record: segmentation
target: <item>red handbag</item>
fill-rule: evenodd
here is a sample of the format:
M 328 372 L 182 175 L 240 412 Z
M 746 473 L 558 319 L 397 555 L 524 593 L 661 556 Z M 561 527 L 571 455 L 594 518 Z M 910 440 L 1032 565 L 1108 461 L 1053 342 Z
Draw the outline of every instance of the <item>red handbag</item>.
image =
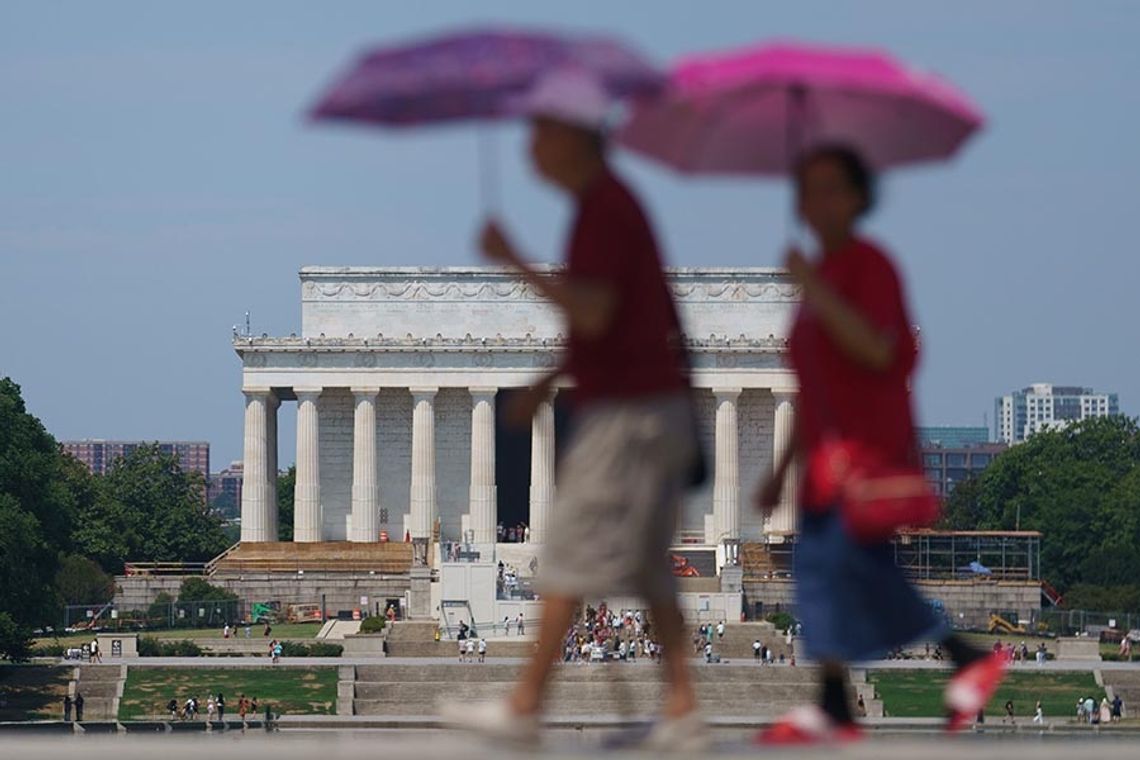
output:
M 851 440 L 827 438 L 813 453 L 808 463 L 808 476 L 816 493 L 831 503 L 838 504 L 846 528 L 851 536 L 861 543 L 876 543 L 888 540 L 900 529 L 929 527 L 939 520 L 941 505 L 918 467 L 888 463 L 886 458 L 871 447 Z

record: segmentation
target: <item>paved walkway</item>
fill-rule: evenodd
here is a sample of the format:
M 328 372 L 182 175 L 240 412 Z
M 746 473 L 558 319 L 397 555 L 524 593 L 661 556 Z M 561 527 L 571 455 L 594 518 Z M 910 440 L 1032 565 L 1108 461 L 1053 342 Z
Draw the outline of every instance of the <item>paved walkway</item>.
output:
M 438 758 L 532 758 L 536 756 L 578 758 L 599 756 L 602 736 L 581 732 L 554 732 L 546 738 L 541 752 L 513 752 L 500 747 L 475 743 L 465 735 L 442 731 L 427 736 L 422 732 L 382 731 L 292 732 L 266 733 L 252 730 L 244 734 L 236 730 L 212 735 L 154 735 L 33 737 L 3 736 L 4 756 L 24 760 L 47 760 L 70 756 L 93 760 L 200 760 L 207 753 L 221 753 L 227 756 L 272 757 L 277 760 L 361 758 L 377 756 L 388 760 Z M 967 735 L 950 739 L 939 737 L 875 737 L 859 745 L 829 750 L 758 750 L 747 745 L 747 734 L 738 731 L 719 735 L 717 747 L 701 755 L 705 758 L 800 758 L 836 755 L 853 760 L 940 760 L 944 759 L 997 760 L 1031 757 L 1035 760 L 1070 760 L 1074 757 L 1105 756 L 1136 756 L 1140 751 L 1140 741 L 1101 735 L 1070 739 L 1002 737 Z M 647 757 L 638 753 L 607 753 L 620 757 Z M 647 756 L 660 759 L 660 754 Z
M 107 657 L 102 664 L 126 664 L 130 666 L 225 667 L 262 667 L 270 664 L 268 657 L 221 658 L 199 657 L 188 658 L 168 657 L 153 657 L 113 660 Z M 406 658 L 399 657 L 385 658 L 347 656 L 332 658 L 310 657 L 282 658 L 277 667 L 356 665 L 458 664 L 456 657 Z M 1140 663 L 1080 661 L 1052 661 L 1042 666 L 1031 663 L 1012 666 L 1011 672 L 1080 672 L 1122 670 L 1140 671 Z M 927 670 L 948 669 L 948 664 L 922 660 L 879 660 L 855 665 L 859 669 L 871 670 L 878 669 Z M 496 657 L 491 655 L 486 664 L 519 665 L 526 662 L 526 658 Z M 757 666 L 748 657 L 726 661 L 722 664 Z M 693 658 L 694 666 L 717 668 L 719 664 L 706 664 L 699 658 Z M 649 667 L 655 664 L 643 659 L 625 665 Z M 74 661 L 60 661 L 64 664 L 74 664 Z M 787 665 L 775 665 L 767 667 L 790 667 Z M 471 667 L 478 667 L 479 663 L 470 663 Z

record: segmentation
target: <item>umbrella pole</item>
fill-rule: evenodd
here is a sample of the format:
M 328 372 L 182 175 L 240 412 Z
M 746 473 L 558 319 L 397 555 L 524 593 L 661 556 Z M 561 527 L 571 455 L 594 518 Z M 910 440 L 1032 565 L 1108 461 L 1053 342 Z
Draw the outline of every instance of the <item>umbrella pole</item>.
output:
M 786 89 L 786 116 L 784 141 L 786 172 L 792 187 L 785 233 L 788 247 L 804 250 L 806 245 L 804 226 L 799 216 L 797 198 L 795 187 L 796 183 L 795 171 L 802 147 L 804 127 L 804 111 L 806 92 L 802 86 L 794 85 Z
M 497 216 L 500 209 L 501 181 L 499 155 L 497 134 L 493 125 L 483 125 L 478 130 L 478 145 L 479 203 L 482 213 L 487 217 Z

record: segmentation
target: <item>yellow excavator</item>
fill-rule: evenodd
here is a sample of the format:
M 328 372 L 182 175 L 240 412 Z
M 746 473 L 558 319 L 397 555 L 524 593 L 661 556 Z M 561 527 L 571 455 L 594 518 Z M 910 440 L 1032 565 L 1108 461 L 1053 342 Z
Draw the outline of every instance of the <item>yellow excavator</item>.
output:
M 995 614 L 991 614 L 989 618 L 988 629 L 989 633 L 1025 634 L 1027 632 L 1025 627 L 1021 625 L 1016 625 L 999 615 Z

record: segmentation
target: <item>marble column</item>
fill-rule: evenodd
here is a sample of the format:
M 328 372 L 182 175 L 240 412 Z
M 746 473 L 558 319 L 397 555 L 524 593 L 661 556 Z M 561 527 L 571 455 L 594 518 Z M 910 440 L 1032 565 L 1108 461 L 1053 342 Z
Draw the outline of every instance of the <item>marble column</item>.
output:
M 768 521 L 767 531 L 776 533 L 791 532 L 796 530 L 797 505 L 798 469 L 794 461 L 788 472 L 781 495 L 780 504 L 776 507 Z M 781 456 L 791 441 L 794 428 L 794 410 L 795 394 L 787 391 L 773 391 L 775 409 L 773 431 L 773 462 Z
M 477 544 L 493 544 L 496 540 L 497 514 L 497 496 L 495 478 L 495 388 L 474 388 L 470 389 L 472 404 L 470 499 L 469 506 L 470 528 L 473 533 L 473 542 Z
M 439 388 L 410 388 L 413 397 L 412 466 L 410 493 L 410 530 L 412 538 L 431 539 L 436 513 L 435 441 L 434 426 L 434 398 Z
M 547 540 L 547 528 L 554 499 L 555 449 L 555 424 L 553 394 L 539 404 L 532 422 L 529 524 L 531 542 L 544 544 Z
M 737 403 L 741 392 L 741 388 L 717 388 L 713 390 L 715 398 L 715 463 L 713 491 L 713 510 L 714 542 L 719 544 L 726 539 L 738 539 L 740 535 L 740 504 L 739 447 Z
M 271 493 L 269 489 L 270 443 L 270 431 L 269 427 L 270 409 L 274 403 L 273 395 L 268 388 L 244 390 L 245 400 L 243 463 L 243 483 L 241 505 L 241 522 L 240 541 L 245 542 L 263 542 L 275 540 L 271 516 Z
M 353 447 L 353 468 L 350 540 L 356 542 L 375 542 L 379 540 L 379 496 L 377 474 L 376 428 L 376 400 L 379 388 L 375 387 L 361 388 L 353 387 L 352 391 L 355 399 Z
M 267 420 L 267 450 L 268 454 L 267 479 L 268 516 L 267 541 L 277 541 L 279 533 L 279 514 L 277 497 L 278 461 L 278 411 L 281 403 L 276 394 L 271 394 L 269 403 L 266 408 Z
M 296 470 L 294 504 L 294 542 L 318 542 L 322 540 L 323 518 L 320 493 L 319 411 L 318 404 L 321 389 L 296 389 L 298 408 L 296 443 Z

